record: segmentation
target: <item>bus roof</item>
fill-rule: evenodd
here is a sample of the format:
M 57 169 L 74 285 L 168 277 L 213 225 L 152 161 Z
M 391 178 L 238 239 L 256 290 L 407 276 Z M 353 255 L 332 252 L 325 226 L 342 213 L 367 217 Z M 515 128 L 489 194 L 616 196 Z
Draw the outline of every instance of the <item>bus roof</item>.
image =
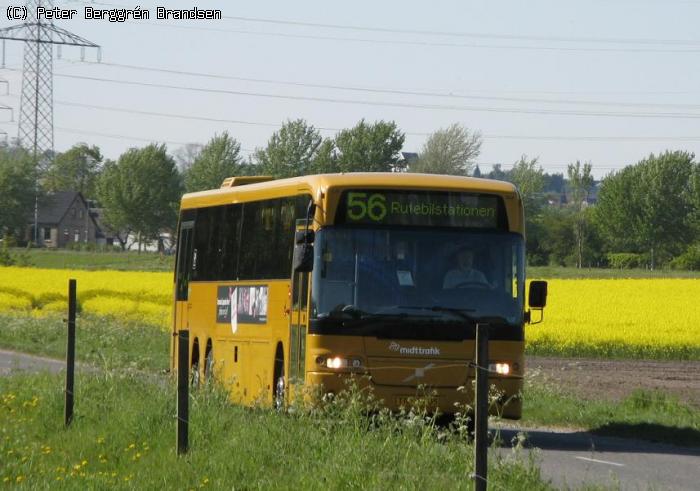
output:
M 369 188 L 402 188 L 432 190 L 448 190 L 471 191 L 511 194 L 517 193 L 516 187 L 509 182 L 469 177 L 413 173 L 383 173 L 363 172 L 361 173 L 345 173 L 310 175 L 227 187 L 185 194 L 182 199 L 181 209 L 186 209 L 272 198 L 307 193 L 314 197 L 320 192 L 325 192 L 332 188 L 358 187 Z

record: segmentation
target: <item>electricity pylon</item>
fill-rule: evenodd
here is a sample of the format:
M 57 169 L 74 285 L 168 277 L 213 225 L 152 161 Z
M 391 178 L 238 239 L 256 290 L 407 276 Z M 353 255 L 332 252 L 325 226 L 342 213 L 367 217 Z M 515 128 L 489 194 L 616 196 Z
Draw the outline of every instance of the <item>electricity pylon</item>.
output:
M 0 37 L 3 41 L 2 56 L 2 66 L 4 66 L 5 40 L 24 41 L 24 58 L 22 91 L 18 134 L 19 144 L 32 152 L 37 170 L 37 176 L 53 157 L 53 45 L 60 45 L 80 46 L 82 51 L 87 47 L 100 49 L 98 45 L 57 26 L 51 22 L 43 21 L 37 16 L 37 7 L 53 8 L 53 1 L 31 0 L 26 2 L 26 18 L 23 24 L 0 29 Z M 38 205 L 35 203 L 34 224 L 34 242 L 38 244 L 38 234 L 37 217 Z M 38 196 L 38 180 L 36 192 Z

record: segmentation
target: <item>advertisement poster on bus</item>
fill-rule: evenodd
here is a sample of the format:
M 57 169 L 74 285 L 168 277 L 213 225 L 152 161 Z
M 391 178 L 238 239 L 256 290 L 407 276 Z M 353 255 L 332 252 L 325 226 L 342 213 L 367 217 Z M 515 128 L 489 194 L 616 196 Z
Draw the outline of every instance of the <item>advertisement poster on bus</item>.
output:
M 267 320 L 268 289 L 266 285 L 240 285 L 236 286 L 219 286 L 217 290 L 217 310 L 216 315 L 217 323 L 230 323 L 233 334 L 238 330 L 238 324 L 264 324 Z

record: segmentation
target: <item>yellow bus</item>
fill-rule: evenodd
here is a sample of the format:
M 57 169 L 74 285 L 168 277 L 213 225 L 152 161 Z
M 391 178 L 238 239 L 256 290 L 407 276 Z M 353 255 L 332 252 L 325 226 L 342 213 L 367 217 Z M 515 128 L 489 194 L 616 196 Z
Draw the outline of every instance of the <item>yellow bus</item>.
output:
M 490 323 L 490 381 L 501 393 L 500 403 L 491 409 L 508 418 L 520 418 L 524 367 L 524 326 L 531 318 L 525 307 L 525 266 L 523 206 L 517 190 L 511 183 L 464 177 L 402 173 L 351 173 L 307 176 L 276 180 L 265 176 L 227 178 L 220 189 L 186 194 L 181 202 L 174 290 L 172 368 L 176 369 L 177 331 L 189 330 L 192 381 L 215 378 L 230 388 L 232 400 L 245 404 L 264 403 L 281 406 L 287 403 L 294 387 L 314 386 L 329 394 L 341 391 L 349 374 L 359 375 L 386 407 L 397 410 L 417 395 L 418 387 L 431 389 L 431 402 L 442 414 L 455 412 L 455 403 L 472 404 L 476 322 Z M 532 282 L 529 307 L 541 310 L 546 299 L 546 283 Z

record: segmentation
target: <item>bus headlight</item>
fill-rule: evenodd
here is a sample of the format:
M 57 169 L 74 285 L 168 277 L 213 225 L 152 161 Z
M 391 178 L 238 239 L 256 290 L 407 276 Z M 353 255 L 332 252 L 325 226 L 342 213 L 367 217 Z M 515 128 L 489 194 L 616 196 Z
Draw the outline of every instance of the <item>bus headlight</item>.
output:
M 338 369 L 347 367 L 347 360 L 343 358 L 337 357 L 331 357 L 326 360 L 326 364 L 327 368 Z
M 489 372 L 496 373 L 500 375 L 509 375 L 511 371 L 511 367 L 510 367 L 509 363 L 490 363 L 489 366 Z
M 327 368 L 336 370 L 349 368 L 353 369 L 362 368 L 363 364 L 361 358 L 353 357 L 349 358 L 338 356 L 330 356 L 326 358 L 322 357 L 318 357 L 316 360 L 317 364 L 321 366 L 325 366 Z

